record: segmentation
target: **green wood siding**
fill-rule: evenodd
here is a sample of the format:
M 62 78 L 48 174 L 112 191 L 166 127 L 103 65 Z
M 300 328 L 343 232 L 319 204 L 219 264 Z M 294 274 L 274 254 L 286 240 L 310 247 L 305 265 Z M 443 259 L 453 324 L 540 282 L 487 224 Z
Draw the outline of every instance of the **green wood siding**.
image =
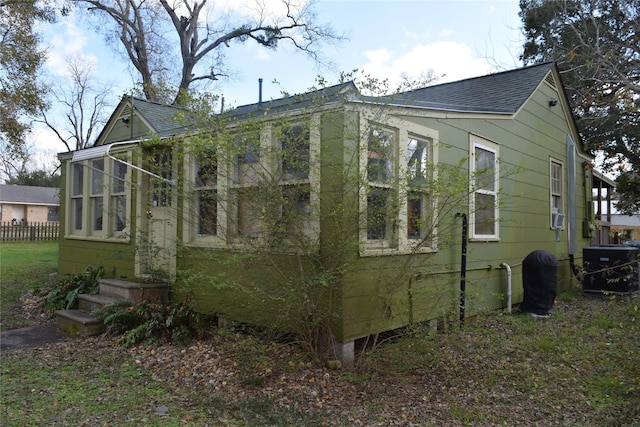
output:
M 439 251 L 433 253 L 369 256 L 359 254 L 359 212 L 358 199 L 360 180 L 358 145 L 361 107 L 335 109 L 323 113 L 320 122 L 320 247 L 317 255 L 272 254 L 262 258 L 247 251 L 182 246 L 178 252 L 176 281 L 171 288 L 175 300 L 188 300 L 203 312 L 214 313 L 233 319 L 262 324 L 282 324 L 282 312 L 300 316 L 304 314 L 304 293 L 286 294 L 286 290 L 301 289 L 315 283 L 314 298 L 330 317 L 336 341 L 344 342 L 417 322 L 446 319 L 456 321 L 459 309 L 461 221 L 453 215 L 457 212 L 469 213 L 466 203 L 444 218 L 438 230 Z M 389 108 L 389 113 L 403 120 L 438 131 L 438 164 L 458 165 L 462 158 L 461 171 L 468 174 L 470 135 L 475 135 L 498 145 L 501 175 L 499 196 L 500 206 L 499 241 L 470 241 L 467 247 L 467 316 L 506 306 L 507 276 L 500 263 L 512 265 L 513 304 L 519 303 L 523 298 L 521 262 L 530 252 L 540 249 L 552 252 L 560 260 L 559 284 L 562 289 L 576 284 L 569 267 L 568 226 L 558 232 L 550 227 L 549 166 L 552 158 L 564 163 L 564 213 L 568 211 L 566 138 L 573 133 L 561 104 L 549 107 L 549 99 L 561 96 L 544 82 L 515 117 L 471 114 L 445 118 L 430 117 L 422 112 L 414 113 L 409 109 Z M 133 237 L 129 244 L 61 239 L 60 266 L 62 272 L 100 264 L 113 269 L 116 276 L 133 276 L 136 243 Z M 587 212 L 590 184 L 585 182 L 584 160 L 578 156 L 576 168 L 577 219 L 579 230 Z M 178 236 L 187 235 L 182 228 L 185 199 L 178 198 Z M 323 271 L 333 271 L 331 285 L 324 288 L 316 276 Z M 582 249 L 590 241 L 578 232 L 576 262 L 580 262 Z M 117 123 L 106 141 L 119 139 L 127 129 Z M 66 224 L 62 187 L 61 224 Z M 139 204 L 132 201 L 132 210 Z

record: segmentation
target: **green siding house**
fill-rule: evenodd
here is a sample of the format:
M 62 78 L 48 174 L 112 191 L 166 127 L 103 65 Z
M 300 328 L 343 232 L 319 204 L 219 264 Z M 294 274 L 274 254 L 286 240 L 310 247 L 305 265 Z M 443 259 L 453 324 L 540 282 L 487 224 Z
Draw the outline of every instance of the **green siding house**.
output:
M 295 96 L 244 106 L 220 115 L 206 115 L 124 97 L 93 148 L 59 155 L 62 162 L 60 273 L 69 273 L 102 264 L 113 278 L 135 282 L 160 279 L 169 283 L 173 300 L 188 300 L 196 309 L 228 319 L 292 330 L 312 345 L 328 343 L 337 358 L 352 360 L 355 340 L 415 323 L 444 324 L 488 310 L 506 308 L 523 301 L 522 260 L 534 250 L 546 250 L 558 257 L 559 288 L 574 286 L 573 267 L 591 237 L 591 158 L 583 149 L 557 68 L 553 62 L 381 97 L 362 95 L 351 82 Z M 467 241 L 465 271 L 461 271 L 463 241 Z M 465 273 L 465 290 L 461 313 L 461 276 Z

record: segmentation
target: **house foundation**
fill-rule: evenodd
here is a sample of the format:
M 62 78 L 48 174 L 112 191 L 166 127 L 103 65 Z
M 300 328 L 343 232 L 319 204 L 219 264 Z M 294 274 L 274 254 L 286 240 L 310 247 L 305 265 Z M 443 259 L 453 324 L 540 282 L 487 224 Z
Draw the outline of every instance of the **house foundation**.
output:
M 343 366 L 348 368 L 353 367 L 355 359 L 355 341 L 352 341 L 344 343 L 334 343 L 334 351 L 336 358 L 342 362 Z

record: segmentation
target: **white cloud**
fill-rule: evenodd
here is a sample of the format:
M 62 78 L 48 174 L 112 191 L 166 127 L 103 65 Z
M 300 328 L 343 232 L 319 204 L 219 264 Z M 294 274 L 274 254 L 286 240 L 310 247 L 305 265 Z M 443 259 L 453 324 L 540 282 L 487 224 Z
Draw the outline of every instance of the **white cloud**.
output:
M 364 52 L 369 62 L 360 67 L 365 73 L 381 79 L 388 79 L 391 87 L 395 87 L 400 81 L 400 76 L 404 74 L 411 78 L 417 78 L 433 69 L 436 76 L 443 76 L 435 83 L 443 83 L 488 74 L 494 70 L 482 59 L 474 58 L 470 47 L 465 44 L 445 41 L 441 41 L 429 44 L 416 46 L 411 50 L 401 55 L 397 55 L 386 49 Z
M 441 37 L 447 38 L 450 37 L 455 33 L 453 30 L 449 29 L 443 29 L 439 34 L 440 38 Z
M 79 28 L 75 25 L 76 19 L 70 16 L 47 28 L 49 49 L 46 64 L 52 75 L 57 76 L 64 76 L 68 74 L 68 59 L 72 57 L 78 57 L 82 59 L 82 62 L 90 64 L 95 68 L 98 62 L 97 57 L 93 54 L 86 54 L 84 51 L 88 44 L 88 39 L 85 31 Z

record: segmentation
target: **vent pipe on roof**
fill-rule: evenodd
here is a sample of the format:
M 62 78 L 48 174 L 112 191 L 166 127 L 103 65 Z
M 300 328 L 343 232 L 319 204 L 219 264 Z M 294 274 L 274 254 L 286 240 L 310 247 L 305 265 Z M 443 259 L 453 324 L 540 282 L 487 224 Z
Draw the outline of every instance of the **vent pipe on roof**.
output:
M 262 89 L 263 79 L 261 78 L 258 79 L 259 87 L 259 98 L 258 102 L 260 106 L 262 103 Z

